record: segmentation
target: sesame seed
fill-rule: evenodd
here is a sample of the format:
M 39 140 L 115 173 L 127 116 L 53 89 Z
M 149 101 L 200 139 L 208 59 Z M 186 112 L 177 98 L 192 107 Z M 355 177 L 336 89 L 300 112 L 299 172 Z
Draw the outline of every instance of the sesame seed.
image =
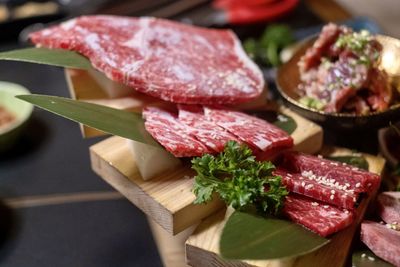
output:
M 321 159 L 323 158 L 323 156 L 319 154 L 317 157 Z
M 349 214 L 349 211 L 347 210 L 343 211 L 346 213 L 344 214 Z
M 365 258 L 367 256 L 364 252 L 361 256 L 363 258 Z
M 311 202 L 312 206 L 316 206 L 320 205 L 316 202 L 312 202 L 312 204 Z
M 373 261 L 375 261 L 375 258 L 370 256 L 368 256 L 368 260 Z
M 335 190 L 331 190 L 331 194 L 335 194 Z
M 356 183 L 355 187 L 356 185 L 356 188 L 358 188 L 362 185 L 360 183 Z
M 323 206 L 325 209 L 329 208 L 329 205 L 325 205 Z
M 334 195 L 331 195 L 330 198 L 332 201 L 334 199 Z
M 300 184 L 304 187 L 305 186 L 305 182 L 303 182 Z

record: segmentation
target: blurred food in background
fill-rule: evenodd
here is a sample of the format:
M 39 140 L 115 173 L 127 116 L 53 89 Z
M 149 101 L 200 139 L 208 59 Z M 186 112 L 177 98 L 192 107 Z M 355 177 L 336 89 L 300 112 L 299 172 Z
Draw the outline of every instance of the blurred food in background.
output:
M 275 24 L 267 27 L 259 39 L 253 38 L 249 38 L 245 40 L 243 44 L 246 52 L 248 53 L 250 57 L 254 60 L 260 65 L 264 67 L 274 67 L 279 66 L 282 62 L 280 56 L 280 52 L 285 48 L 295 42 L 295 38 L 291 29 L 288 25 L 279 24 Z
M 8 127 L 8 126 L 16 120 L 15 115 L 10 112 L 4 107 L 0 105 L 0 130 L 1 130 Z

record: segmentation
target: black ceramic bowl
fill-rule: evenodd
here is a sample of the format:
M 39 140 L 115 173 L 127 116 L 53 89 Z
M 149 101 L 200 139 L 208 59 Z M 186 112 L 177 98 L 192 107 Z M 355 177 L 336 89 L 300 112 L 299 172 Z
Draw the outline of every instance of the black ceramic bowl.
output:
M 329 113 L 307 107 L 299 102 L 300 96 L 296 90 L 300 82 L 300 76 L 298 66 L 298 62 L 305 52 L 315 41 L 317 37 L 312 37 L 302 42 L 290 60 L 284 64 L 278 69 L 276 81 L 278 89 L 286 105 L 293 110 L 304 117 L 330 128 L 340 130 L 370 130 L 388 126 L 390 122 L 400 121 L 400 103 L 392 104 L 388 110 L 381 112 L 373 112 L 366 115 L 358 115 L 347 113 Z M 383 51 L 380 62 L 380 67 L 388 73 L 392 83 L 394 90 L 399 89 L 400 65 L 400 40 L 378 34 L 377 39 L 383 46 Z

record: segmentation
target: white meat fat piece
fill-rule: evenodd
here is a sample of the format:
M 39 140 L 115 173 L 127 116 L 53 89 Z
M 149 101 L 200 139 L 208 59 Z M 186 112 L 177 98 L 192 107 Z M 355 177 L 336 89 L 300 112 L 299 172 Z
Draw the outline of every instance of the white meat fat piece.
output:
M 174 156 L 164 149 L 145 144 L 131 140 L 127 140 L 127 143 L 129 146 L 143 180 L 149 180 L 164 172 L 170 171 L 177 168 L 182 164 L 180 160 Z

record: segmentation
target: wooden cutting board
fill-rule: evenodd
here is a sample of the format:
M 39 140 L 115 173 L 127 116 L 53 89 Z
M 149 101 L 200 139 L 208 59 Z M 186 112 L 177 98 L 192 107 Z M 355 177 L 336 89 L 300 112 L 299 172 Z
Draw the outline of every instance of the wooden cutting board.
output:
M 186 242 L 186 251 L 187 263 L 192 266 L 200 267 L 205 266 L 243 266 L 272 267 L 282 267 L 286 266 L 295 267 L 324 266 L 335 267 L 344 266 L 346 262 L 353 238 L 365 213 L 370 200 L 374 197 L 375 192 L 361 202 L 357 210 L 357 218 L 353 224 L 340 232 L 333 235 L 330 239 L 330 243 L 318 250 L 314 252 L 297 258 L 262 261 L 231 261 L 222 259 L 219 255 L 219 241 L 222 230 L 226 221 L 224 209 L 204 220 Z M 382 157 L 362 154 L 369 163 L 369 170 L 375 173 L 382 174 L 385 165 L 385 161 Z M 340 148 L 326 148 L 319 153 L 325 156 L 339 156 L 352 154 L 351 150 Z
M 194 174 L 189 165 L 184 166 L 171 172 L 165 173 L 160 176 L 147 181 L 143 180 L 136 165 L 131 151 L 125 139 L 118 137 L 111 137 L 90 148 L 92 167 L 95 172 L 126 197 L 169 233 L 175 235 L 221 208 L 223 205 L 220 201 L 216 200 L 207 205 L 193 205 L 195 197 L 192 192 L 193 178 Z M 134 111 L 141 111 L 142 107 L 147 104 L 168 105 L 166 103 L 145 95 L 133 92 L 132 94 L 111 99 L 88 72 L 80 70 L 66 70 L 66 77 L 72 97 L 79 100 L 88 101 L 116 108 Z M 286 108 L 270 103 L 268 109 L 273 109 L 293 118 L 297 124 L 297 128 L 292 134 L 296 150 L 309 153 L 315 153 L 320 149 L 323 139 L 323 133 L 321 127 L 305 119 Z M 81 125 L 83 136 L 94 136 L 103 135 L 103 133 L 91 128 Z M 265 101 L 253 102 L 253 106 L 261 107 L 265 105 Z
M 126 139 L 113 136 L 90 147 L 90 154 L 92 167 L 95 172 L 144 212 L 151 218 L 165 229 L 169 233 L 174 235 L 178 233 L 223 207 L 223 203 L 218 200 L 213 201 L 206 205 L 194 205 L 195 196 L 192 192 L 193 178 L 194 174 L 189 165 L 185 164 L 181 167 L 172 171 L 146 181 L 142 179 L 129 146 Z M 319 150 L 322 142 L 322 131 L 320 127 L 296 115 L 293 117 L 298 124 L 298 128 L 292 135 L 295 145 L 295 149 L 308 152 L 314 152 Z

